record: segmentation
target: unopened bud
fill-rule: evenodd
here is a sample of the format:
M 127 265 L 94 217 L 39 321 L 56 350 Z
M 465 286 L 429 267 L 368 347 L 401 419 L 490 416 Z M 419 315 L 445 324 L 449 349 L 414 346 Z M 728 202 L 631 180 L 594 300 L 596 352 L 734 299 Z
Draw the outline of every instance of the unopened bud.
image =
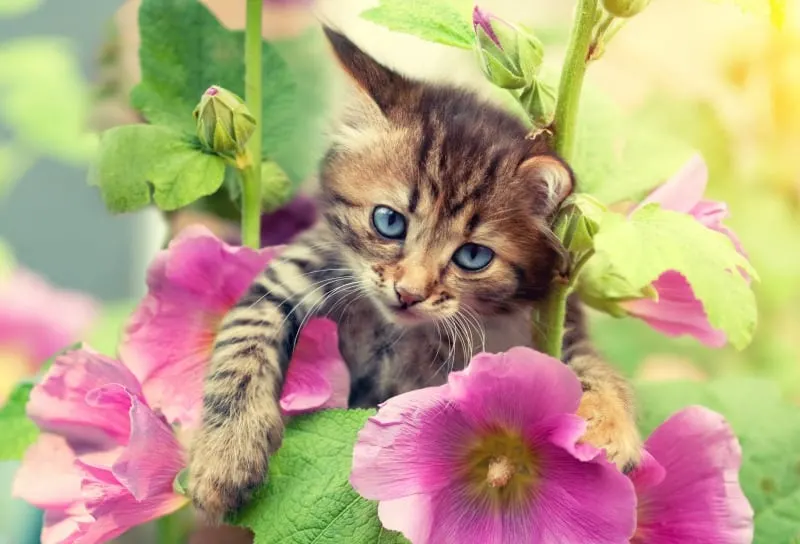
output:
M 482 70 L 489 81 L 502 88 L 511 89 L 520 89 L 532 83 L 538 74 L 543 60 L 543 46 L 539 40 L 524 28 L 517 27 L 475 6 L 473 13 L 473 25 L 476 36 L 476 48 Z
M 606 10 L 612 15 L 622 18 L 627 18 L 639 14 L 650 2 L 650 0 L 603 0 L 603 4 Z
M 519 100 L 520 103 L 528 114 L 535 127 L 540 128 L 545 128 L 551 125 L 555 117 L 556 99 L 556 92 L 555 88 L 541 81 L 536 81 L 524 89 L 520 95 Z
M 250 113 L 243 100 L 233 93 L 217 86 L 212 86 L 205 92 L 193 113 L 196 122 L 197 136 L 204 147 L 218 154 L 234 156 L 242 151 L 256 128 L 256 120 Z

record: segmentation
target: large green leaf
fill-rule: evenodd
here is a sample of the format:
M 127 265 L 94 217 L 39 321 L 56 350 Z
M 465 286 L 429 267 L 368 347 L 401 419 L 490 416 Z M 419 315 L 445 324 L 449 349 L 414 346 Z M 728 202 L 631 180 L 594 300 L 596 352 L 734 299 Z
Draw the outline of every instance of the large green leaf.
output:
M 143 80 L 132 92 L 133 105 L 152 123 L 167 125 L 188 134 L 195 134 L 195 127 L 192 112 L 203 93 L 213 83 L 244 97 L 244 33 L 225 29 L 200 1 L 194 0 L 144 0 L 139 10 L 139 24 L 141 35 L 140 59 Z M 319 122 L 319 89 L 324 87 L 325 69 L 309 73 L 291 70 L 274 46 L 265 42 L 262 48 L 262 70 L 263 116 L 261 122 L 264 156 L 277 162 L 296 185 L 312 173 L 321 152 L 321 137 L 315 123 Z M 301 75 L 305 78 L 302 82 L 296 79 Z
M 608 213 L 595 239 L 596 255 L 589 261 L 589 267 L 595 259 L 603 265 L 604 269 L 589 276 L 596 284 L 595 288 L 601 292 L 607 279 L 611 285 L 619 285 L 622 278 L 632 289 L 641 289 L 653 282 L 665 271 L 672 270 L 680 272 L 689 282 L 696 297 L 701 301 L 712 326 L 726 333 L 731 344 L 740 349 L 750 343 L 756 324 L 756 307 L 754 295 L 748 283 L 737 269 L 742 269 L 755 277 L 755 272 L 745 258 L 741 256 L 725 235 L 707 228 L 690 216 L 662 209 L 656 204 L 649 204 L 628 217 Z
M 33 384 L 28 382 L 17 386 L 0 410 L 0 452 L 0 461 L 15 460 L 21 459 L 25 451 L 38 437 L 39 431 L 32 421 L 27 418 L 25 409 Z
M 235 523 L 254 531 L 256 544 L 288 543 L 301 544 L 341 544 L 399 544 L 407 542 L 401 535 L 383 529 L 377 517 L 377 504 L 363 499 L 353 490 L 348 481 L 352 460 L 352 451 L 357 432 L 375 411 L 369 410 L 330 410 L 292 419 L 287 429 L 282 447 L 271 460 L 269 482 L 259 490 L 251 503 L 237 516 Z
M 380 0 L 379 5 L 362 13 L 363 18 L 381 25 L 393 31 L 414 35 L 425 40 L 470 50 L 474 43 L 474 34 L 470 20 L 471 5 L 458 0 Z
M 137 210 L 149 204 L 151 197 L 161 209 L 172 210 L 185 206 L 204 196 L 214 193 L 222 185 L 226 165 L 220 156 L 205 153 L 179 133 L 165 127 L 154 125 L 125 125 L 105 131 L 102 138 L 99 158 L 90 175 L 90 183 L 99 186 L 105 205 L 113 212 L 125 212 Z
M 92 157 L 97 145 L 97 136 L 86 132 L 86 123 L 89 110 L 89 89 L 82 76 L 77 57 L 68 43 L 61 39 L 39 37 L 15 40 L 0 45 L 0 92 L 4 98 L 0 102 L 0 118 L 12 132 L 14 139 L 14 151 L 23 154 L 42 154 L 73 163 L 82 163 Z
M 703 405 L 723 414 L 731 424 L 742 446 L 743 460 L 740 476 L 742 486 L 755 512 L 755 544 L 792 544 L 800 540 L 800 407 L 781 403 L 779 389 L 775 383 L 758 379 L 728 378 L 707 383 L 681 382 L 644 383 L 637 386 L 640 408 L 640 420 L 643 433 L 648 434 L 673 413 L 689 405 Z

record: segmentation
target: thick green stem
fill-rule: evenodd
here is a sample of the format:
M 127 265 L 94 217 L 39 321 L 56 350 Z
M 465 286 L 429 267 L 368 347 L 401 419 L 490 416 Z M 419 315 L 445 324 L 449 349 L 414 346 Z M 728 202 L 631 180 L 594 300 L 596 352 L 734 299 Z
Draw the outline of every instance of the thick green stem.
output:
M 260 245 L 261 185 L 261 174 L 262 140 L 261 134 L 262 108 L 262 0 L 247 0 L 246 9 L 245 56 L 245 102 L 250 112 L 256 120 L 257 126 L 247 146 L 249 160 L 242 170 L 242 239 L 244 245 L 258 249 Z
M 548 296 L 539 309 L 538 318 L 538 326 L 540 330 L 536 331 L 539 338 L 536 346 L 540 351 L 561 360 L 564 328 L 566 313 L 566 301 L 571 287 L 560 278 L 553 282 Z
M 598 10 L 598 0 L 579 0 L 576 16 L 571 33 L 559 84 L 558 97 L 554 121 L 555 131 L 555 151 L 565 160 L 570 161 L 573 157 L 576 127 L 581 91 L 587 63 L 586 63 Z
M 581 91 L 587 64 L 587 60 L 598 12 L 598 0 L 579 0 L 560 79 L 554 123 L 555 135 L 555 150 L 565 161 L 573 160 L 577 120 Z M 561 359 L 567 301 L 572 285 L 572 278 L 564 278 L 559 276 L 554 281 L 548 296 L 535 313 L 536 329 L 534 337 L 537 341 L 537 348 L 556 358 Z M 574 268 L 570 273 L 577 274 Z
M 188 509 L 184 507 L 177 511 L 156 520 L 155 526 L 156 534 L 156 544 L 184 544 L 187 540 L 190 523 L 187 517 Z

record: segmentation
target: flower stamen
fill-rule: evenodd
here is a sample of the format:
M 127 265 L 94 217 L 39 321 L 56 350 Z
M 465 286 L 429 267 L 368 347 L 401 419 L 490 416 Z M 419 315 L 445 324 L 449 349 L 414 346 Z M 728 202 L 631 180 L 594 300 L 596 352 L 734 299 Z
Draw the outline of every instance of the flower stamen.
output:
M 515 467 L 511 462 L 508 457 L 505 456 L 493 457 L 489 462 L 486 478 L 488 485 L 493 488 L 500 488 L 504 487 L 510 482 L 516 471 Z

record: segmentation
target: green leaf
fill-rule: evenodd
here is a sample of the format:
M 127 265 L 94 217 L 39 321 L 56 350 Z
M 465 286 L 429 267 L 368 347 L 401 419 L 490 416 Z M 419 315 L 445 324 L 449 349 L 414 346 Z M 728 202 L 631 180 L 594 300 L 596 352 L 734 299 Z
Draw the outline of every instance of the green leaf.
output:
M 387 544 L 408 542 L 401 536 L 382 528 L 377 517 L 377 505 L 360 497 L 349 484 L 353 447 L 357 433 L 374 410 L 331 410 L 294 418 L 287 427 L 282 447 L 271 460 L 269 482 L 258 491 L 253 500 L 235 519 L 234 523 L 251 529 L 255 534 L 255 544 L 286 542 L 298 544 L 337 544 L 345 542 L 349 544 Z
M 75 164 L 81 164 L 90 159 L 97 147 L 97 136 L 86 131 L 86 124 L 89 112 L 89 89 L 82 76 L 78 59 L 70 43 L 61 39 L 37 37 L 16 40 L 0 45 L 0 91 L 4 99 L 0 102 L 0 118 L 14 134 L 14 146 L 23 153 L 42 154 Z
M 14 390 L 5 404 L 0 409 L 0 435 L 2 439 L 0 443 L 0 461 L 15 460 L 20 460 L 29 446 L 35 441 L 39 434 L 39 430 L 33 422 L 27 418 L 25 408 L 33 383 L 23 383 Z
M 662 183 L 680 169 L 693 153 L 693 149 L 683 142 L 655 128 L 643 118 L 636 116 L 626 116 L 605 96 L 588 86 L 583 90 L 577 128 L 575 154 L 571 163 L 576 175 L 579 191 L 592 194 L 607 205 L 629 199 L 638 200 L 654 187 Z
M 606 278 L 619 284 L 620 278 L 632 289 L 643 289 L 667 270 L 677 270 L 687 279 L 695 295 L 702 302 L 711 326 L 726 333 L 731 344 L 740 349 L 750 343 L 756 324 L 756 307 L 754 295 L 747 282 L 736 269 L 740 268 L 755 277 L 755 272 L 747 260 L 738 253 L 732 243 L 724 234 L 708 229 L 689 215 L 663 210 L 656 204 L 649 204 L 627 218 L 616 214 L 608 214 L 595 238 L 595 257 L 606 266 L 604 272 L 594 276 L 601 290 Z
M 132 103 L 152 123 L 165 125 L 189 135 L 196 134 L 192 112 L 206 89 L 214 83 L 244 97 L 244 32 L 226 30 L 202 3 L 195 0 L 144 0 L 139 10 L 139 25 L 141 36 L 140 57 L 142 81 L 132 92 Z M 324 151 L 319 129 L 322 89 L 326 87 L 327 70 L 321 69 L 310 73 L 291 70 L 275 46 L 265 42 L 262 49 L 263 75 L 262 85 L 263 113 L 261 124 L 264 157 L 276 161 L 296 186 L 314 171 L 317 160 Z M 323 55 L 322 42 L 315 43 L 304 37 L 303 44 L 318 57 Z M 305 78 L 302 82 L 296 79 L 301 75 Z
M 213 193 L 222 185 L 226 163 L 218 156 L 204 153 L 178 133 L 164 127 L 149 125 L 124 125 L 106 131 L 102 136 L 99 159 L 90 176 L 90 183 L 99 186 L 104 201 L 111 212 L 127 212 L 137 210 L 149 204 L 151 197 L 162 210 L 172 210 L 185 206 L 202 197 Z
M 413 35 L 428 41 L 471 50 L 474 44 L 474 34 L 471 23 L 470 14 L 471 5 L 450 0 L 380 0 L 379 6 L 363 11 L 361 17 L 394 31 Z
M 20 16 L 36 10 L 42 3 L 42 0 L 3 0 L 0 3 L 0 18 L 8 18 Z
M 685 382 L 664 382 L 639 384 L 637 390 L 639 399 L 641 428 L 644 434 L 648 434 L 673 413 L 689 405 L 703 405 L 724 415 L 738 436 L 743 452 L 743 460 L 740 476 L 741 485 L 755 512 L 755 544 L 793 543 L 800 538 L 800 407 L 781 402 L 780 391 L 774 382 L 749 378 L 726 378 L 707 383 Z

